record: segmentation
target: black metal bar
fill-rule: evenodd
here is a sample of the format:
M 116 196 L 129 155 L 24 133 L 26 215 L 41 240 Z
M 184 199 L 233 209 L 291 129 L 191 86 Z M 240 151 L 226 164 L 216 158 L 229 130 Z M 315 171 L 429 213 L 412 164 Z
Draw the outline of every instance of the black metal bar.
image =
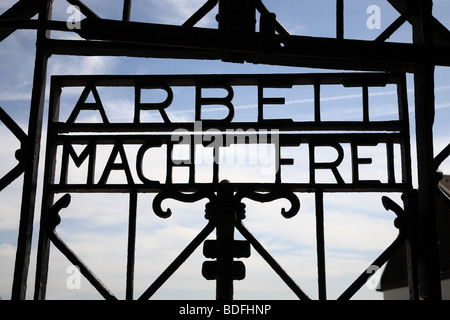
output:
M 136 236 L 136 229 L 137 207 L 137 192 L 133 191 L 134 192 L 130 192 L 129 209 L 129 216 L 128 239 L 127 262 L 127 268 L 126 291 L 126 300 L 133 300 L 134 286 L 134 274 L 135 258 Z
M 122 17 L 122 21 L 130 21 L 131 12 L 131 8 L 132 0 L 124 0 L 123 13 Z
M 406 137 L 406 143 L 401 145 L 402 169 L 402 174 L 403 178 L 402 182 L 407 183 L 411 187 L 408 189 L 412 189 L 412 169 L 411 154 L 410 131 L 410 127 L 409 112 L 407 92 L 406 75 L 404 74 L 399 80 L 397 84 L 398 107 L 399 113 L 399 120 L 403 122 L 404 126 L 402 130 Z
M 218 248 L 217 253 L 217 268 L 216 291 L 216 300 L 233 300 L 234 289 L 233 282 L 233 263 L 234 259 L 233 252 L 234 230 L 236 219 L 236 210 L 233 199 L 233 188 L 227 183 L 221 182 L 219 186 L 217 194 L 217 226 L 216 231 Z
M 319 80 L 317 80 L 314 84 L 314 121 L 317 123 L 321 123 L 321 105 L 320 96 L 321 88 L 321 84 Z
M 200 54 L 211 53 L 217 59 L 223 59 L 232 54 L 238 54 L 246 57 L 246 61 L 264 64 L 301 66 L 313 66 L 317 68 L 365 70 L 401 71 L 414 71 L 415 64 L 421 60 L 425 47 L 417 44 L 378 42 L 372 41 L 310 37 L 279 34 L 273 35 L 274 44 L 270 55 L 261 54 L 260 46 L 265 36 L 258 33 L 249 33 L 245 38 L 233 38 L 220 30 L 201 28 L 186 28 L 174 26 L 136 22 L 125 22 L 112 20 L 87 18 L 81 21 L 81 29 L 74 30 L 84 38 L 90 40 L 105 40 L 105 46 L 122 44 L 126 48 L 130 49 L 130 45 L 150 45 L 148 55 L 150 58 L 157 48 L 171 54 L 177 50 L 191 50 L 192 56 L 186 51 L 181 55 L 185 58 L 200 58 Z M 430 57 L 430 62 L 439 65 L 446 66 L 450 65 L 448 57 L 450 53 L 450 46 L 435 46 Z M 78 45 L 60 52 L 83 55 L 84 49 L 88 47 L 90 43 L 74 42 Z M 130 50 L 119 53 L 127 56 L 134 56 L 134 50 Z M 110 47 L 112 56 L 114 50 Z
M 404 204 L 408 222 L 407 227 L 408 234 L 405 245 L 406 253 L 406 261 L 409 296 L 410 300 L 419 300 L 419 296 L 418 263 L 419 246 L 418 246 L 420 239 L 417 234 L 418 218 L 418 194 L 417 190 L 411 190 L 404 194 Z
M 163 191 L 173 191 L 178 190 L 181 192 L 190 192 L 211 190 L 211 188 L 217 186 L 210 183 L 196 183 L 195 185 L 187 183 L 161 184 L 139 184 L 129 185 L 125 183 L 123 184 L 111 184 L 86 186 L 86 184 L 78 184 L 50 185 L 49 187 L 53 192 L 58 193 L 125 193 L 136 190 L 140 193 L 157 193 Z M 283 187 L 290 189 L 294 192 L 315 192 L 316 188 L 328 193 L 335 193 L 346 192 L 350 193 L 367 192 L 378 192 L 382 191 L 387 193 L 404 192 L 408 189 L 409 185 L 404 183 L 387 184 L 373 183 L 369 182 L 340 184 L 334 183 L 283 183 Z M 261 192 L 268 192 L 279 186 L 279 184 L 269 183 L 233 183 L 233 187 L 236 189 L 242 188 L 247 189 L 251 187 L 256 191 Z
M 428 58 L 433 50 L 432 5 L 432 0 L 423 0 L 418 3 L 419 9 L 419 18 L 417 24 L 413 25 L 413 42 L 424 45 L 427 50 L 424 54 L 422 62 L 418 63 L 414 76 L 416 123 L 417 165 L 419 198 L 418 223 L 417 229 L 420 236 L 418 260 L 419 282 L 420 297 L 424 299 L 440 300 L 442 298 L 441 289 L 436 214 L 436 191 L 437 185 L 433 153 L 433 127 L 435 112 L 434 81 L 434 65 Z
M 254 122 L 219 122 L 212 124 L 207 121 L 202 122 L 202 127 L 204 130 L 213 129 L 222 130 L 231 129 L 240 129 L 244 130 L 253 129 L 260 127 L 269 130 L 276 129 L 281 132 L 306 131 L 313 131 L 317 132 L 324 131 L 366 131 L 370 134 L 374 134 L 370 131 L 378 132 L 383 131 L 401 131 L 404 127 L 404 122 L 395 120 L 389 121 L 372 121 L 368 122 L 358 121 L 324 121 L 320 122 L 312 121 L 301 122 L 293 121 L 263 121 L 258 123 Z M 144 123 L 140 124 L 120 123 L 115 123 L 105 124 L 97 123 L 93 124 L 79 123 L 70 124 L 60 123 L 54 124 L 60 134 L 71 132 L 73 133 L 94 132 L 141 132 L 172 132 L 178 129 L 184 129 L 188 131 L 194 131 L 194 123 L 181 122 L 183 123 L 173 123 L 169 124 L 159 123 Z M 212 134 L 205 134 L 205 136 L 215 136 Z
M 240 129 L 245 130 L 258 128 L 259 127 L 268 130 L 279 130 L 280 132 L 309 131 L 319 132 L 328 131 L 367 131 L 368 135 L 381 131 L 388 132 L 392 131 L 399 139 L 402 135 L 395 132 L 402 132 L 404 126 L 404 122 L 395 120 L 389 121 L 373 121 L 366 123 L 359 121 L 325 121 L 319 122 L 311 121 L 303 122 L 285 121 L 262 121 L 258 123 L 254 122 L 230 122 L 232 123 L 219 122 L 212 124 L 207 121 L 202 123 L 203 130 L 213 129 L 222 130 L 231 129 L 229 130 Z M 171 125 L 162 123 L 145 123 L 141 124 L 119 123 L 102 124 L 98 123 L 93 124 L 77 123 L 71 124 L 59 123 L 55 123 L 58 133 L 62 134 L 70 132 L 74 133 L 93 132 L 103 133 L 120 132 L 162 132 L 172 132 L 178 129 L 184 129 L 188 131 L 192 131 L 196 128 L 194 123 L 182 122 L 184 123 L 172 123 Z M 212 134 L 205 134 L 205 136 L 215 136 Z M 76 141 L 76 136 L 72 141 Z
M 344 39 L 344 0 L 336 0 L 336 38 L 339 39 Z
M 248 230 L 241 221 L 236 224 L 236 227 L 241 234 L 248 240 L 255 249 L 288 286 L 300 299 L 306 300 L 310 300 L 310 299 L 295 282 L 284 270 L 276 261 L 270 254 L 259 242 Z
M 37 38 L 34 75 L 29 117 L 28 132 L 28 140 L 23 157 L 24 169 L 25 167 L 22 195 L 22 202 L 20 216 L 20 221 L 16 255 L 12 293 L 12 299 L 25 299 L 27 283 L 28 270 L 30 259 L 35 202 L 40 148 L 40 144 L 46 80 L 48 55 L 45 41 L 49 33 L 46 29 L 42 28 L 37 31 Z M 51 15 L 52 6 L 52 2 L 48 0 L 40 0 L 39 21 L 43 22 L 48 21 Z
M 209 221 L 205 227 L 192 241 L 179 255 L 161 274 L 140 297 L 139 300 L 148 300 L 173 274 L 189 257 L 196 249 L 209 235 L 215 229 L 215 225 L 213 222 Z
M 159 75 L 155 74 L 145 75 L 53 75 L 52 78 L 55 84 L 65 87 L 85 87 L 87 83 L 93 84 L 97 86 L 115 87 L 118 86 L 136 86 L 143 83 L 151 83 L 166 84 L 170 86 L 195 86 L 197 82 L 205 83 L 226 84 L 233 86 L 257 85 L 261 82 L 270 85 L 284 84 L 301 85 L 313 85 L 320 79 L 320 85 L 338 85 L 345 84 L 346 86 L 361 87 L 364 85 L 373 86 L 384 86 L 387 84 L 396 84 L 404 86 L 401 81 L 404 77 L 404 73 L 398 72 L 372 72 L 368 73 L 352 72 L 339 72 L 335 73 L 276 73 L 272 74 L 268 73 L 254 74 L 181 74 L 171 75 L 163 74 Z
M 56 85 L 51 85 L 51 91 L 48 115 L 47 138 L 47 148 L 45 158 L 44 182 L 42 196 L 41 212 L 36 264 L 34 299 L 39 300 L 45 299 L 47 286 L 47 282 L 50 248 L 50 241 L 48 233 L 49 215 L 54 204 L 54 194 L 51 190 L 50 185 L 54 183 L 56 160 L 56 149 L 54 123 L 59 118 L 59 100 L 61 92 L 61 87 Z
M 325 248 L 324 225 L 324 219 L 323 196 L 323 191 L 319 189 L 315 193 L 316 220 L 316 230 L 317 252 L 318 278 L 319 300 L 327 300 L 326 285 L 326 280 L 325 257 Z
M 363 100 L 363 122 L 369 123 L 367 122 L 371 121 L 369 119 L 369 99 L 368 86 L 364 85 L 362 88 L 363 90 L 362 94 Z

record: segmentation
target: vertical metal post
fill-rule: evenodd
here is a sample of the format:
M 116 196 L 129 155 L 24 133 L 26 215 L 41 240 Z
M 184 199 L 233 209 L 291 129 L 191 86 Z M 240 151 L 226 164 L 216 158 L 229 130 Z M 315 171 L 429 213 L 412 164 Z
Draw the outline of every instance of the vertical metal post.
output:
M 219 30 L 223 31 L 226 35 L 227 41 L 231 42 L 237 45 L 241 45 L 249 41 L 249 37 L 255 32 L 256 26 L 256 0 L 219 0 L 218 10 L 219 8 L 218 23 Z M 226 53 L 222 61 L 242 63 L 245 61 L 245 57 L 240 53 Z
M 418 223 L 417 215 L 418 217 L 417 210 L 418 205 L 417 203 L 418 199 L 417 190 L 413 190 L 405 195 L 404 202 L 405 208 L 408 215 L 408 237 L 405 244 L 406 246 L 406 258 L 407 274 L 409 290 L 409 300 L 418 300 L 419 298 L 418 266 L 417 258 L 418 250 L 417 227 Z
M 344 0 L 336 0 L 336 38 L 339 39 L 344 39 Z
M 134 282 L 134 275 L 135 257 L 136 239 L 137 205 L 137 192 L 135 191 L 130 192 L 129 209 L 129 216 L 128 239 L 127 262 L 126 290 L 126 300 L 133 300 Z
M 122 21 L 130 21 L 131 13 L 131 6 L 132 0 L 124 0 L 123 13 L 122 17 Z
M 413 37 L 414 43 L 424 45 L 425 53 L 422 62 L 417 64 L 414 75 L 415 95 L 416 128 L 417 157 L 419 194 L 418 199 L 418 217 L 417 221 L 418 243 L 418 272 L 420 297 L 424 299 L 441 299 L 440 275 L 439 264 L 437 230 L 436 220 L 435 193 L 437 183 L 434 165 L 433 140 L 434 106 L 434 66 L 429 58 L 432 51 L 433 42 L 432 25 L 432 0 L 418 1 L 419 13 L 419 18 L 413 28 Z
M 62 91 L 61 86 L 52 84 L 51 87 L 49 108 L 48 111 L 47 138 L 47 148 L 45 156 L 45 168 L 43 181 L 44 181 L 42 197 L 40 224 L 37 253 L 36 265 L 35 288 L 34 298 L 37 300 L 45 299 L 47 282 L 49 258 L 50 252 L 50 241 L 48 233 L 48 220 L 51 209 L 54 204 L 55 193 L 49 187 L 55 181 L 56 157 L 57 145 L 55 139 L 54 123 L 58 122 L 60 110 L 60 98 Z
M 242 34 L 246 34 L 255 32 L 256 22 L 256 0 L 219 0 L 219 29 L 222 30 L 235 33 L 235 36 L 238 37 Z
M 233 300 L 233 259 L 234 261 L 233 253 L 234 231 L 236 219 L 236 215 L 234 205 L 233 190 L 227 181 L 222 181 L 219 185 L 217 196 L 217 215 L 217 247 L 218 245 L 217 261 L 216 300 Z
M 397 84 L 397 89 L 399 112 L 399 118 L 404 124 L 402 132 L 407 138 L 401 149 L 402 155 L 402 182 L 407 183 L 409 190 L 403 196 L 404 208 L 407 215 L 408 223 L 408 236 L 406 240 L 406 256 L 407 274 L 409 290 L 409 296 L 410 300 L 418 300 L 419 296 L 418 283 L 417 258 L 417 221 L 418 199 L 417 190 L 413 190 L 412 183 L 411 146 L 410 143 L 409 115 L 407 93 L 406 75 L 403 75 Z M 394 156 L 394 151 L 388 151 L 389 157 L 393 162 Z M 389 179 L 395 179 L 393 173 Z
M 316 190 L 315 195 L 316 217 L 316 228 L 317 250 L 318 279 L 318 284 L 319 300 L 327 300 L 326 287 L 326 279 L 325 256 L 325 251 L 324 228 L 324 218 L 323 195 L 323 190 Z
M 25 168 L 22 195 L 22 203 L 21 207 L 18 240 L 16 255 L 12 293 L 12 299 L 25 299 L 26 295 L 28 271 L 30 259 L 35 203 L 38 171 L 41 135 L 47 70 L 48 54 L 45 43 L 46 39 L 49 35 L 50 31 L 45 29 L 45 22 L 51 18 L 52 0 L 40 0 L 39 16 L 38 20 L 40 25 L 37 31 L 37 39 L 36 46 L 35 63 L 28 129 L 28 139 L 23 159 Z

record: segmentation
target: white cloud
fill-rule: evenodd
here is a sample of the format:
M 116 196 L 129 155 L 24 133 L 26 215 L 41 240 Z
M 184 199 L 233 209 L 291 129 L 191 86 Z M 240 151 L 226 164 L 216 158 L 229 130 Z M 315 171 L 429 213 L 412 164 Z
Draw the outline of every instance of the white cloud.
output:
M 56 56 L 50 59 L 49 68 L 49 74 L 54 75 L 63 75 L 67 74 L 76 75 L 81 75 L 100 74 L 113 71 L 115 65 L 114 58 L 108 57 L 93 56 L 83 57 L 78 57 L 72 56 L 68 57 L 64 56 Z

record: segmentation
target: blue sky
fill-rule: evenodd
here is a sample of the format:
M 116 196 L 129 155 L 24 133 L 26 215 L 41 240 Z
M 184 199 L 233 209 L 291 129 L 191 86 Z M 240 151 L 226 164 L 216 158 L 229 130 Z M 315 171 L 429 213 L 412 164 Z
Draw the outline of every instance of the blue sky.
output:
M 397 234 L 393 224 L 394 215 L 384 210 L 381 203 L 381 194 L 340 194 L 325 195 L 325 233 L 328 298 L 335 298 L 390 244 Z M 63 220 L 57 230 L 61 236 L 86 263 L 119 298 L 125 297 L 127 211 L 128 195 L 74 194 L 71 206 L 62 213 Z M 315 240 L 314 196 L 310 194 L 298 194 L 302 205 L 298 216 L 288 220 L 281 217 L 279 210 L 286 203 L 280 200 L 266 205 L 248 201 L 245 224 L 260 240 L 286 270 L 312 298 L 317 298 L 317 274 Z M 168 219 L 159 219 L 151 210 L 152 194 L 138 194 L 138 214 L 135 281 L 135 296 L 139 296 L 204 226 L 204 202 L 189 205 L 168 201 L 163 204 L 172 207 L 173 215 Z M 49 80 L 51 75 L 120 74 L 178 74 L 331 72 L 334 70 L 322 70 L 204 61 L 110 57 L 72 57 L 52 56 L 49 61 Z M 0 105 L 26 131 L 33 72 L 35 31 L 18 31 L 0 43 Z M 266 0 L 264 5 L 277 14 L 278 19 L 292 34 L 331 37 L 335 35 L 334 0 L 306 1 L 278 0 Z M 9 299 L 11 290 L 20 203 L 21 177 L 0 193 L 0 298 Z M 235 283 L 235 299 L 288 299 L 296 298 L 254 250 L 250 259 L 243 260 L 247 268 L 247 279 Z M 162 299 L 214 299 L 215 283 L 204 279 L 200 272 L 202 262 L 206 260 L 199 248 L 154 297 Z M 204 0 L 133 0 L 131 20 L 138 21 L 180 25 L 203 4 Z M 399 14 L 384 0 L 347 0 L 345 4 L 345 37 L 351 39 L 374 40 L 382 30 L 367 29 L 366 22 L 369 16 L 366 9 L 371 5 L 378 5 L 381 10 L 381 28 L 386 28 Z M 69 290 L 66 284 L 70 262 L 52 247 L 47 295 L 49 299 L 95 299 L 100 297 L 84 278 L 81 283 L 81 289 Z M 450 142 L 447 121 L 450 108 L 450 69 L 436 68 L 436 95 L 435 154 Z M 337 115 L 351 121 L 360 100 L 359 94 L 350 89 L 331 89 L 323 92 L 323 103 L 330 108 L 324 116 L 334 119 Z M 128 117 L 133 105 L 133 96 L 122 90 L 101 92 L 101 96 L 109 117 L 117 121 Z M 15 164 L 14 153 L 20 145 L 1 123 L 0 134 L 3 144 L 0 154 L 0 173 L 7 173 Z M 299 120 L 311 117 L 309 112 L 302 113 L 294 108 L 311 110 L 311 87 L 287 96 L 286 115 L 293 111 Z M 86 0 L 82 1 L 103 18 L 120 19 L 122 0 Z M 396 99 L 390 87 L 370 92 L 380 116 L 389 117 Z M 193 105 L 181 98 L 168 114 L 180 121 L 191 121 Z M 443 0 L 435 0 L 434 14 L 444 26 L 450 27 L 450 2 Z M 34 275 L 39 213 L 37 209 L 27 296 L 31 299 L 34 289 Z M 255 118 L 256 104 L 242 93 L 237 110 L 243 118 Z M 229 167 L 228 177 L 253 180 L 261 178 L 248 166 Z M 411 145 L 414 159 L 414 120 L 413 76 L 407 75 L 412 137 Z M 62 0 L 54 0 L 54 19 L 64 21 L 68 18 L 67 3 Z M 406 23 L 388 41 L 411 42 L 411 27 Z M 381 294 L 365 285 L 354 298 L 367 299 L 381 299 Z M 197 26 L 211 28 L 216 28 L 215 12 L 206 16 Z M 76 101 L 80 92 L 67 92 L 66 104 L 70 109 L 70 101 Z M 370 169 L 373 176 L 385 174 L 376 161 Z M 5 0 L 0 5 L 0 14 L 12 5 L 15 0 Z M 54 32 L 52 37 L 78 39 L 76 35 Z M 40 208 L 41 182 L 38 186 L 37 207 Z M 443 165 L 444 172 L 450 172 L 450 165 L 447 160 Z M 392 199 L 399 201 L 399 194 L 391 194 Z M 48 89 L 47 85 L 46 112 L 48 107 Z M 154 163 L 155 168 L 160 168 L 161 163 Z M 220 116 L 220 109 L 215 116 Z

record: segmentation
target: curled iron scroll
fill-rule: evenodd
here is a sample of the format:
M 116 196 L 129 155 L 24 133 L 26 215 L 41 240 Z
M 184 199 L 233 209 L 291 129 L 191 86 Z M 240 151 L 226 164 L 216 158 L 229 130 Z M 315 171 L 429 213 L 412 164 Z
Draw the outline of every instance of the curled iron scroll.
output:
M 59 212 L 64 208 L 68 207 L 71 201 L 71 197 L 70 194 L 66 194 L 63 196 L 57 201 L 54 204 L 51 208 L 49 212 L 49 214 L 47 222 L 47 227 L 49 231 L 54 231 L 61 221 L 61 217 L 59 216 Z
M 162 191 L 156 195 L 153 201 L 153 210 L 158 217 L 164 218 L 168 218 L 172 215 L 172 211 L 169 207 L 167 210 L 163 210 L 161 206 L 162 202 L 167 199 L 172 199 L 183 202 L 187 203 L 191 203 L 196 202 L 205 198 L 208 198 L 211 202 L 215 197 L 214 192 L 204 191 L 200 191 L 192 193 L 184 193 L 176 191 Z
M 394 221 L 394 226 L 399 229 L 400 233 L 406 232 L 406 221 L 405 212 L 403 208 L 402 208 L 395 202 L 391 199 L 383 195 L 382 199 L 382 203 L 384 207 L 387 211 L 391 211 L 395 213 L 397 217 Z
M 293 217 L 299 212 L 300 208 L 300 202 L 297 196 L 290 190 L 281 190 L 271 191 L 268 193 L 258 193 L 252 190 L 247 189 L 245 190 L 241 190 L 235 195 L 237 202 L 241 202 L 242 198 L 247 198 L 262 203 L 269 202 L 280 199 L 285 199 L 289 201 L 292 207 L 288 210 L 284 208 L 281 209 L 281 214 L 284 218 L 288 219 Z

